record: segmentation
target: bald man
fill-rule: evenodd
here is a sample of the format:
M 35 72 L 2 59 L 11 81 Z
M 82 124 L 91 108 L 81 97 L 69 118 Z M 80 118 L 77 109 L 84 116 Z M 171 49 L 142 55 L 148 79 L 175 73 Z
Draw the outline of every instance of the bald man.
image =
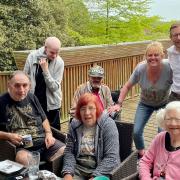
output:
M 25 64 L 24 71 L 25 72 L 30 76 L 31 82 L 31 92 L 35 94 L 37 97 L 50 123 L 50 125 L 57 129 L 60 129 L 60 111 L 62 96 L 61 86 L 61 82 L 63 77 L 64 67 L 64 62 L 60 56 L 59 55 L 61 44 L 60 40 L 58 38 L 54 37 L 48 37 L 45 41 L 45 45 L 37 50 L 32 51 L 28 56 Z

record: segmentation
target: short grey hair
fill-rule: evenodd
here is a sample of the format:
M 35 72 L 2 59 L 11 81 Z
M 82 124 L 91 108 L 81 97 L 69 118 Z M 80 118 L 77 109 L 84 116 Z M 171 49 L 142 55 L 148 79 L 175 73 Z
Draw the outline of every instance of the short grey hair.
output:
M 173 110 L 177 110 L 175 111 L 180 112 L 180 101 L 173 101 L 169 103 L 168 103 L 165 108 L 159 110 L 156 115 L 156 119 L 158 123 L 159 127 L 160 127 L 166 130 L 165 121 L 164 122 L 165 118 L 165 117 L 168 111 Z
M 11 72 L 9 77 L 9 81 L 13 79 L 16 75 L 22 75 L 27 77 L 30 83 L 31 81 L 31 80 L 28 74 L 23 71 L 19 70 L 17 70 L 12 72 Z

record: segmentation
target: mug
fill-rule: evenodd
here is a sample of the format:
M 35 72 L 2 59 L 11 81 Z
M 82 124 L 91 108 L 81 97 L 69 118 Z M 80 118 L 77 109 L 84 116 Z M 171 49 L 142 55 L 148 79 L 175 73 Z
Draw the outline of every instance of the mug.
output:
M 30 134 L 22 136 L 23 140 L 22 141 L 25 148 L 28 148 L 33 146 L 32 136 Z

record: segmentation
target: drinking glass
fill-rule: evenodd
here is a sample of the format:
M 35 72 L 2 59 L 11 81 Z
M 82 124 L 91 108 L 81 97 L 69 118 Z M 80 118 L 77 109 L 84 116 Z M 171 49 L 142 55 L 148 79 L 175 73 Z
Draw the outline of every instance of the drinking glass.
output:
M 40 162 L 40 153 L 38 152 L 33 151 L 29 153 L 28 156 L 28 172 L 29 180 L 34 180 L 38 179 L 39 164 Z

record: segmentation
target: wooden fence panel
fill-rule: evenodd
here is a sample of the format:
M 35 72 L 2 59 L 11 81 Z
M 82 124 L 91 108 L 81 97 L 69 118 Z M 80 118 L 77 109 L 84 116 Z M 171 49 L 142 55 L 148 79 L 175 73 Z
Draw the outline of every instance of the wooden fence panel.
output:
M 91 66 L 97 64 L 103 67 L 105 71 L 104 83 L 108 85 L 111 90 L 116 90 L 123 86 L 129 78 L 135 67 L 139 62 L 143 60 L 143 55 L 145 51 L 146 45 L 152 41 L 144 41 L 146 42 L 127 43 L 123 43 L 115 45 L 86 46 L 85 47 L 63 48 L 60 53 L 65 63 L 64 76 L 63 75 L 62 88 L 63 97 L 62 104 L 62 119 L 65 120 L 69 118 L 69 115 L 68 115 L 74 93 L 76 89 L 80 84 L 85 83 L 88 79 L 88 71 Z M 27 56 L 30 51 L 15 51 L 14 55 L 18 69 L 22 70 Z M 7 91 L 7 82 L 10 72 L 0 72 L 0 93 Z M 135 86 L 128 94 L 127 98 L 131 98 L 139 94 L 139 87 Z M 162 44 L 164 45 L 165 49 L 170 46 L 170 40 L 161 40 Z

